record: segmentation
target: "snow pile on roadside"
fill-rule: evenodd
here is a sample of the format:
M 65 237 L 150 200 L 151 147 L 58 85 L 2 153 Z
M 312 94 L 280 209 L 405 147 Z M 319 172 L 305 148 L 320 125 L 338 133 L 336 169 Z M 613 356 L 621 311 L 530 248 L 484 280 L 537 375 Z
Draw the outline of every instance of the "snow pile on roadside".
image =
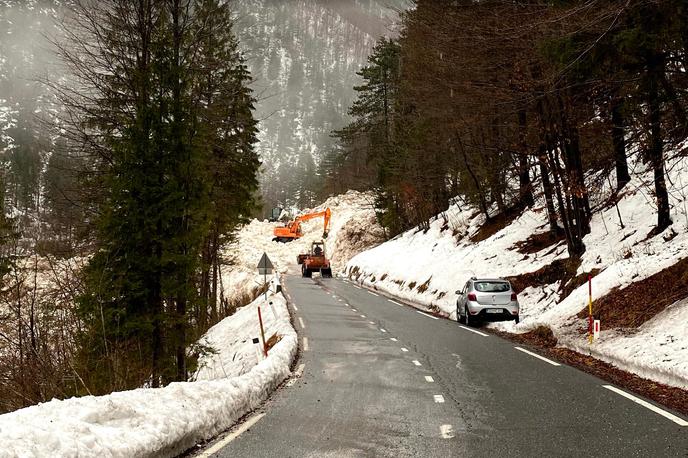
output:
M 661 313 L 639 327 L 636 332 L 631 333 L 612 330 L 601 333 L 600 339 L 591 347 L 581 339 L 569 334 L 560 336 L 559 344 L 584 354 L 590 354 L 599 359 L 609 362 L 622 369 L 636 374 L 642 377 L 658 381 L 673 386 L 688 389 L 688 378 L 686 374 L 688 366 L 688 351 L 686 351 L 686 323 L 688 323 L 688 297 L 671 305 Z
M 541 207 L 526 211 L 506 227 L 485 240 L 475 243 L 470 240 L 483 222 L 482 216 L 475 217 L 475 209 L 456 205 L 432 222 L 427 232 L 413 230 L 351 259 L 346 268 L 346 274 L 366 285 L 456 319 L 456 292 L 471 276 L 504 277 L 534 272 L 558 259 L 564 259 L 568 256 L 564 242 L 531 254 L 519 253 L 516 244 L 547 230 L 545 210 Z M 583 239 L 587 249 L 576 274 L 583 274 L 597 268 L 602 271 L 593 279 L 593 299 L 598 299 L 617 287 L 623 287 L 659 272 L 688 256 L 688 214 L 687 210 L 688 159 L 673 160 L 667 167 L 674 226 L 651 238 L 647 236 L 657 223 L 652 197 L 649 192 L 652 175 L 647 169 L 639 172 L 625 189 L 617 208 L 612 206 L 594 214 L 591 223 L 591 233 Z M 603 330 L 602 337 L 590 350 L 579 333 L 581 321 L 574 316 L 586 306 L 588 295 L 587 285 L 580 286 L 565 297 L 560 297 L 560 281 L 545 286 L 529 287 L 519 293 L 521 308 L 521 323 L 496 323 L 489 326 L 510 332 L 522 333 L 542 324 L 552 328 L 561 345 L 586 353 L 590 351 L 599 358 L 648 378 L 670 385 L 688 387 L 688 328 L 672 326 L 672 315 L 688 313 L 688 302 L 679 302 L 636 330 L 630 337 L 620 332 Z M 602 190 L 601 195 L 608 195 L 610 190 Z
M 261 315 L 267 341 L 272 335 L 286 336 L 294 333 L 285 307 L 283 307 L 284 298 L 280 295 L 269 294 L 267 300 L 261 295 L 249 305 L 240 308 L 228 319 L 223 320 L 207 331 L 205 335 L 200 338 L 197 343 L 210 351 L 202 354 L 198 362 L 198 368 L 193 377 L 194 380 L 212 380 L 240 376 L 251 370 L 262 358 L 260 351 L 261 345 L 253 343 L 252 338 L 260 338 L 260 330 L 258 318 L 258 307 L 261 307 Z M 277 281 L 273 278 L 273 285 Z
M 251 287 L 261 285 L 264 279 L 256 274 L 256 267 L 263 252 L 267 253 L 278 271 L 286 272 L 289 266 L 296 266 L 297 255 L 308 251 L 313 241 L 322 240 L 323 218 L 318 218 L 302 223 L 303 237 L 288 243 L 272 242 L 274 228 L 278 223 L 255 219 L 240 229 L 237 233 L 236 240 L 225 248 L 224 257 L 232 261 L 222 268 L 222 282 L 225 296 L 231 298 L 250 285 Z M 326 240 L 326 252 L 330 258 L 334 271 L 342 270 L 350 258 L 356 254 L 381 242 L 384 234 L 377 222 L 370 195 L 365 193 L 350 191 L 345 194 L 329 198 L 321 205 L 313 209 L 306 209 L 302 213 L 321 211 L 329 207 L 332 213 L 329 235 Z
M 217 348 L 221 352 L 198 374 L 200 381 L 171 384 L 161 389 L 140 389 L 96 397 L 92 396 L 52 401 L 23 409 L 0 416 L 0 456 L 14 457 L 75 456 L 84 457 L 175 456 L 201 441 L 211 438 L 232 425 L 245 414 L 254 409 L 284 380 L 290 375 L 290 367 L 297 350 L 297 336 L 290 324 L 289 314 L 284 297 L 273 293 L 270 297 L 275 314 L 267 313 L 268 334 L 278 333 L 282 338 L 270 351 L 269 356 L 248 370 L 248 361 L 242 364 L 243 375 L 229 378 L 216 378 L 218 367 L 237 372 L 226 365 L 233 355 L 244 350 L 241 340 L 254 338 L 255 326 L 242 327 L 226 324 L 235 318 L 230 316 L 207 333 L 208 342 L 227 346 Z M 240 315 L 241 323 L 248 325 L 249 316 L 262 300 L 257 300 L 245 308 L 247 315 Z M 244 337 L 235 339 L 231 336 L 221 336 L 224 331 L 241 332 Z

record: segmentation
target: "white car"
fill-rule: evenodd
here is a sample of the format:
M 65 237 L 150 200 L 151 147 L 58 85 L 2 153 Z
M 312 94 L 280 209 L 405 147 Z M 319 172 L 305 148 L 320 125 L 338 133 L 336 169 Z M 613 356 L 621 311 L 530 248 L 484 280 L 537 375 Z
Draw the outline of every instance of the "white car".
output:
M 517 324 L 519 320 L 519 305 L 517 295 L 508 281 L 503 279 L 483 279 L 471 278 L 462 289 L 455 292 L 458 296 L 457 303 L 457 321 L 472 325 L 478 321 L 503 321 L 514 320 Z

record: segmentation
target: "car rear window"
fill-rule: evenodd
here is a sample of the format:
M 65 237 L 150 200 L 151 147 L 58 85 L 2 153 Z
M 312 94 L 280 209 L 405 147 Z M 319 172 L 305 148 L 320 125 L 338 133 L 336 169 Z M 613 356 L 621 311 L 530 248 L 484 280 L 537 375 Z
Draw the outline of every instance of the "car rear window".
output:
M 498 292 L 507 292 L 511 289 L 509 283 L 505 282 L 480 281 L 474 283 L 474 287 L 476 291 L 481 292 L 497 293 Z

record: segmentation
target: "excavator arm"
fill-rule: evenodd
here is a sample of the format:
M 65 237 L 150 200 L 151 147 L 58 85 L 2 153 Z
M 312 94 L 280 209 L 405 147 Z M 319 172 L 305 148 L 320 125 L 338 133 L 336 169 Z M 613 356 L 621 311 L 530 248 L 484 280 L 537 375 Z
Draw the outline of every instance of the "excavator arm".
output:
M 330 222 L 331 218 L 331 211 L 328 207 L 325 211 L 310 213 L 299 216 L 285 226 L 287 227 L 275 227 L 274 232 L 275 237 L 274 240 L 279 241 L 290 241 L 301 237 L 301 224 L 306 221 L 320 217 L 324 218 L 324 225 L 323 238 L 327 237 L 329 233 Z
M 331 216 L 331 212 L 330 208 L 328 208 L 321 212 L 316 212 L 303 215 L 296 218 L 294 222 L 299 226 L 303 222 L 320 217 L 324 217 L 324 224 L 323 237 L 325 238 L 328 236 Z

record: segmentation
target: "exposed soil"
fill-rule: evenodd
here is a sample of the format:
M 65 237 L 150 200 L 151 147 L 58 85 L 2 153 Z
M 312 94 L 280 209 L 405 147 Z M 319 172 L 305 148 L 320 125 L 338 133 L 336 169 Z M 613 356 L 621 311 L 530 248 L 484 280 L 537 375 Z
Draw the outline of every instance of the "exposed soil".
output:
M 565 234 L 563 230 L 560 230 L 555 234 L 548 232 L 531 235 L 527 240 L 518 242 L 515 245 L 517 251 L 522 254 L 535 254 L 549 247 L 558 245 L 563 241 L 565 241 Z
M 428 290 L 432 277 L 432 275 L 426 282 L 422 284 L 417 287 L 417 291 L 420 293 L 424 293 Z
M 506 339 L 523 344 L 531 345 L 540 349 L 538 353 L 581 370 L 654 401 L 684 415 L 688 415 L 688 391 L 655 382 L 621 370 L 608 363 L 599 360 L 590 356 L 581 354 L 568 349 L 555 347 L 556 339 L 549 328 L 543 326 L 524 334 L 514 334 L 493 330 L 489 331 Z
M 492 217 L 482 225 L 478 231 L 469 238 L 473 243 L 477 243 L 487 239 L 512 223 L 515 218 L 519 216 L 523 211 L 523 206 L 515 206 L 507 209 L 503 212 Z
M 528 287 L 541 286 L 549 285 L 561 280 L 564 285 L 574 278 L 577 270 L 580 265 L 580 259 L 574 258 L 568 258 L 566 259 L 558 259 L 536 271 L 515 276 L 507 277 L 516 291 L 519 292 Z
M 618 328 L 636 328 L 655 316 L 671 304 L 688 296 L 688 257 L 681 261 L 643 280 L 635 282 L 624 288 L 615 288 L 607 294 L 593 303 L 593 315 L 604 323 L 605 328 L 611 329 Z M 586 306 L 577 316 L 582 319 L 588 316 L 588 310 Z

